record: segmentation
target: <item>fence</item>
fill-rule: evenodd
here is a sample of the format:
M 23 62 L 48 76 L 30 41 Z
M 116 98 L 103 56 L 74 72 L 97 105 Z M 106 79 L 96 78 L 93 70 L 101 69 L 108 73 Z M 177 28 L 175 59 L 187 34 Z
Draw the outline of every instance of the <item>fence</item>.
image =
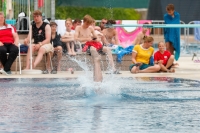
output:
M 164 33 L 163 28 L 153 28 L 151 34 L 154 38 L 155 42 L 165 41 L 164 40 Z M 181 42 L 181 51 L 186 51 L 188 43 L 187 45 L 186 41 L 187 43 L 187 28 L 181 28 L 181 33 L 180 31 L 181 35 L 181 38 L 180 36 Z M 152 24 L 164 24 L 164 20 L 154 20 L 153 19 Z M 155 49 L 156 47 L 157 49 L 157 45 L 156 43 L 153 45 Z M 185 22 L 181 21 L 180 20 L 180 24 L 185 24 Z
M 187 34 L 186 39 L 187 53 L 200 53 L 200 28 L 186 28 Z M 195 24 L 195 23 L 196 22 L 196 24 L 199 24 L 200 21 L 195 21 L 191 21 L 187 24 Z
M 194 50 L 198 50 L 199 46 L 198 46 L 200 42 L 196 40 L 195 41 L 194 28 L 181 28 L 181 52 L 188 53 L 197 52 Z M 29 28 L 29 24 L 28 17 L 20 17 L 16 24 L 17 31 L 20 33 L 25 32 L 27 32 L 28 34 Z M 156 43 L 160 41 L 164 41 L 163 28 L 152 28 L 151 31 L 151 36 L 153 36 L 155 41 L 155 44 L 153 46 L 154 48 L 158 48 L 157 47 Z M 58 21 L 58 27 L 61 27 L 62 30 L 64 26 L 65 28 L 64 21 L 66 20 L 56 20 L 57 23 Z M 164 21 L 162 20 L 152 20 L 151 23 L 154 24 L 164 24 Z M 192 21 L 187 24 L 194 24 L 194 21 Z M 186 24 L 182 21 L 179 23 L 184 24 Z M 98 23 L 101 21 L 99 20 L 95 21 Z M 122 20 L 125 21 L 127 20 Z M 200 34 L 199 37 L 200 39 Z M 12 22 L 13 24 L 13 21 Z M 59 34 L 59 31 L 58 32 Z

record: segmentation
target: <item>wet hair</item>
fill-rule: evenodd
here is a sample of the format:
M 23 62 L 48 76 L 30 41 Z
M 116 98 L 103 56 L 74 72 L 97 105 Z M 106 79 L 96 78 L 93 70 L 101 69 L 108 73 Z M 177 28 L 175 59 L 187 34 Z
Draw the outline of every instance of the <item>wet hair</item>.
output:
M 4 13 L 1 11 L 0 12 L 0 16 L 1 14 L 4 18 L 4 23 L 2 24 L 7 25 L 5 19 Z
M 33 15 L 37 15 L 42 16 L 42 12 L 39 10 L 35 10 L 33 13 Z
M 85 23 L 92 24 L 93 22 L 93 18 L 89 15 L 85 15 L 83 19 L 84 24 Z
M 73 22 L 73 24 L 77 23 L 81 23 L 83 22 L 79 19 L 75 19 Z
M 112 24 L 116 24 L 116 21 L 114 20 L 108 20 L 106 24 L 109 24 L 107 25 Z
M 143 40 L 145 41 L 143 42 L 149 42 L 147 43 L 154 41 L 153 37 L 149 36 L 144 36 Z
M 71 18 L 67 18 L 65 21 L 65 24 L 68 20 L 69 21 L 72 23 L 72 19 Z
M 52 26 L 56 25 L 57 27 L 57 23 L 53 22 L 50 22 L 50 26 Z
M 172 4 L 168 4 L 166 8 L 167 11 L 171 11 L 170 10 L 174 11 L 175 9 L 174 5 Z

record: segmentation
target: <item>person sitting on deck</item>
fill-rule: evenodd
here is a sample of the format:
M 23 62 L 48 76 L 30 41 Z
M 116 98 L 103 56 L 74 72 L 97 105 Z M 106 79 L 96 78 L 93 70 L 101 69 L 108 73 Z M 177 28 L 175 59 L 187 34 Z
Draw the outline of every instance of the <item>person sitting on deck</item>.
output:
M 99 27 L 100 25 L 101 31 L 104 29 L 105 29 L 105 24 L 107 23 L 107 19 L 105 18 L 104 17 L 101 21 Z
M 58 35 L 56 31 L 57 27 L 57 24 L 54 22 L 50 22 L 51 32 L 51 43 L 52 43 L 54 48 L 54 52 L 57 56 L 57 62 L 56 67 L 57 69 L 55 70 L 59 71 L 62 69 L 60 68 L 61 66 L 62 52 L 62 42 L 60 41 L 61 37 L 59 33 Z M 50 65 L 48 62 L 47 64 Z M 49 60 L 47 61 L 49 62 Z
M 74 30 L 75 30 L 76 26 L 83 24 L 81 23 L 83 22 L 79 19 L 75 19 L 72 24 L 72 25 L 71 29 Z
M 161 71 L 168 72 L 175 72 L 175 70 L 176 69 L 172 68 L 174 60 L 174 55 L 171 55 L 171 53 L 169 51 L 165 50 L 165 46 L 164 42 L 159 42 L 158 45 L 159 50 L 154 54 L 154 64 L 156 64 L 160 65 L 161 69 Z
M 32 45 L 31 44 L 32 50 L 33 52 L 38 51 L 37 56 L 33 64 L 33 68 L 34 68 L 39 64 L 42 59 L 44 54 L 46 53 L 53 52 L 54 49 L 51 43 L 50 44 L 51 36 L 51 28 L 49 24 L 42 21 L 42 12 L 39 10 L 35 10 L 33 13 L 34 22 L 35 22 L 31 27 L 30 31 L 27 38 L 26 39 L 25 37 L 24 44 L 27 45 L 29 44 L 31 40 L 30 39 L 30 32 L 34 41 Z M 26 60 L 26 66 L 25 70 L 28 69 L 30 69 L 30 47 L 29 47 Z
M 160 71 L 161 67 L 159 66 L 161 65 L 155 64 L 153 66 L 148 63 L 150 63 L 150 59 L 152 56 L 154 52 L 154 48 L 152 46 L 154 40 L 153 37 L 149 36 L 146 36 L 144 39 L 144 43 L 140 45 L 135 45 L 133 49 L 132 56 L 132 60 L 133 64 L 131 64 L 129 68 L 132 74 L 133 73 L 152 73 Z
M 96 26 L 96 23 L 94 18 L 93 21 L 91 25 L 95 31 L 95 33 L 97 36 L 96 42 L 97 41 L 102 43 L 102 41 L 103 33 L 99 31 L 100 27 Z
M 2 66 L 1 70 L 0 68 L 0 73 L 4 74 L 6 75 L 11 74 L 11 67 L 16 58 L 17 58 L 19 51 L 18 47 L 19 39 L 18 35 L 15 28 L 11 25 L 10 24 L 6 24 L 5 19 L 5 17 L 3 12 L 0 12 L 0 59 Z M 7 54 L 7 53 L 9 53 L 8 57 Z
M 83 19 L 83 25 L 79 26 L 76 27 L 75 32 L 75 40 L 76 40 L 82 43 L 81 44 L 85 45 L 84 48 L 82 49 L 86 48 L 88 49 L 86 50 L 90 52 L 93 59 L 94 65 L 94 81 L 97 82 L 101 82 L 103 80 L 100 61 L 101 57 L 100 54 L 103 52 L 107 54 L 112 71 L 114 71 L 116 73 L 117 71 L 114 64 L 113 59 L 113 57 L 111 51 L 106 47 L 102 47 L 104 46 L 95 39 L 97 39 L 97 35 L 95 33 L 94 29 L 91 25 L 93 21 L 93 18 L 89 15 L 85 15 Z M 91 44 L 90 46 L 87 45 Z M 85 47 L 85 46 L 89 46 L 88 47 Z M 92 37 L 91 35 L 92 33 Z
M 71 18 L 68 18 L 65 22 L 66 29 L 65 34 L 61 37 L 61 41 L 65 43 L 66 43 L 66 47 L 68 52 L 68 55 L 76 55 L 76 52 L 74 50 L 75 44 L 74 39 L 74 35 L 75 31 L 73 30 L 71 30 L 72 25 L 72 21 Z
M 139 32 L 136 36 L 136 37 L 133 42 L 133 45 L 142 44 L 145 36 L 147 36 L 147 34 L 148 28 L 144 27 L 142 27 L 142 31 Z M 150 24 L 146 22 L 146 23 L 143 24 Z
M 108 27 L 110 28 L 105 28 L 102 32 L 104 36 L 103 39 L 104 46 L 105 45 L 111 47 L 114 45 L 119 45 L 119 41 L 117 32 L 115 28 L 113 27 Z M 108 25 L 111 24 L 115 24 L 117 23 L 113 20 L 108 20 L 106 24 Z

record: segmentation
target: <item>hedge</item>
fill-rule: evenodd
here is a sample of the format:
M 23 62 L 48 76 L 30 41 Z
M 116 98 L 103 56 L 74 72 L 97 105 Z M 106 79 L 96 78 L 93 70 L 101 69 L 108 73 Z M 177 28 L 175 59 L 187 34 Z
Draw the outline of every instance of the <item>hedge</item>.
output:
M 65 19 L 70 17 L 70 18 L 74 19 L 78 18 L 81 19 L 87 14 L 91 15 L 94 19 L 99 20 L 101 20 L 103 18 L 119 20 L 139 20 L 140 18 L 140 14 L 132 8 L 114 8 L 96 7 L 81 7 L 63 6 L 58 6 L 60 7 L 56 7 L 56 11 L 55 18 L 58 19 Z

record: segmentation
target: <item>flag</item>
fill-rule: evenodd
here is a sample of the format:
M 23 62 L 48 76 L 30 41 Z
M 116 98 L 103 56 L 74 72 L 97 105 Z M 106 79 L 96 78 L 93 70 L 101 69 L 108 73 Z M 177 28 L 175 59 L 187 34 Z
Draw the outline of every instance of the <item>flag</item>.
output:
M 40 8 L 44 6 L 44 0 L 38 0 L 38 8 Z

